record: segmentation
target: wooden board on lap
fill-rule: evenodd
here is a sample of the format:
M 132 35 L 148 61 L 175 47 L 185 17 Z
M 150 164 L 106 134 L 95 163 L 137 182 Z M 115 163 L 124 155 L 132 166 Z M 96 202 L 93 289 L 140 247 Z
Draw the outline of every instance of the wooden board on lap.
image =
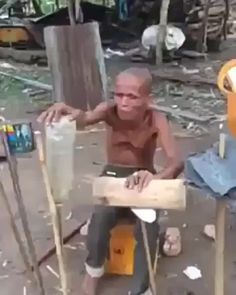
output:
M 183 179 L 179 179 L 171 180 L 153 180 L 149 185 L 149 186 L 139 193 L 137 190 L 130 190 L 124 187 L 125 178 L 101 177 L 95 179 L 93 186 L 93 196 L 96 204 L 102 204 L 108 206 L 113 206 L 145 208 L 171 209 L 180 210 L 184 210 L 186 206 L 186 187 Z

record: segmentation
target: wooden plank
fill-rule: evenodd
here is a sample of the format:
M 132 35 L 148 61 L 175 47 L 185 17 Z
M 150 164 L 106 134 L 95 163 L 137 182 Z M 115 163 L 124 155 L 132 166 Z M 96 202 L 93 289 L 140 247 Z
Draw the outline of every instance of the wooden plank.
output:
M 99 103 L 106 98 L 106 74 L 103 54 L 99 32 L 99 27 L 97 23 L 93 22 L 94 23 L 81 24 L 73 26 L 67 26 L 47 27 L 44 32 L 44 35 L 49 65 L 52 73 L 53 83 L 53 98 L 58 101 L 62 101 L 74 107 L 86 110 L 89 108 L 93 108 Z
M 105 205 L 110 206 L 118 206 L 144 208 L 152 208 L 167 209 L 184 210 L 186 206 L 186 187 L 183 179 L 167 180 L 152 180 L 149 186 L 139 193 L 137 190 L 130 190 L 125 187 L 125 178 L 103 177 L 99 177 L 94 180 L 93 186 L 93 195 L 96 203 Z

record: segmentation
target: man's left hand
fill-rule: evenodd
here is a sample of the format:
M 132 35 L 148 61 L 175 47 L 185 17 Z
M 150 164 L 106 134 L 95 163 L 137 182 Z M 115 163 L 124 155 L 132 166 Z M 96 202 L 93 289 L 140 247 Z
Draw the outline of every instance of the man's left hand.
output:
M 141 170 L 139 171 L 138 171 L 128 177 L 125 183 L 125 185 L 128 189 L 132 189 L 137 188 L 137 189 L 140 193 L 145 187 L 147 187 L 150 182 L 154 177 L 154 175 L 150 172 L 146 170 Z

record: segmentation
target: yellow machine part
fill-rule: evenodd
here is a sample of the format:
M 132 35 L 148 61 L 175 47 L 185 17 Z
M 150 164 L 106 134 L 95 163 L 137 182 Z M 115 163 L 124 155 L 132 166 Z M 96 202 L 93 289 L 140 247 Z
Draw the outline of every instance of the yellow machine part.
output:
M 229 73 L 234 67 L 236 71 L 236 59 L 233 59 L 225 64 L 221 69 L 218 75 L 218 86 L 219 88 L 226 97 L 227 99 L 227 120 L 229 129 L 233 136 L 236 136 L 236 85 L 235 81 L 235 76 L 233 80 L 229 75 Z M 226 83 L 230 86 L 231 90 L 230 90 L 226 87 Z
M 24 28 L 16 27 L 0 27 L 0 43 L 11 43 L 26 42 L 30 40 L 30 37 L 27 32 Z
M 106 272 L 110 274 L 125 275 L 132 275 L 134 266 L 134 251 L 136 242 L 133 233 L 134 229 L 134 225 L 128 225 L 118 225 L 112 230 L 111 235 L 109 251 L 109 258 L 106 264 Z

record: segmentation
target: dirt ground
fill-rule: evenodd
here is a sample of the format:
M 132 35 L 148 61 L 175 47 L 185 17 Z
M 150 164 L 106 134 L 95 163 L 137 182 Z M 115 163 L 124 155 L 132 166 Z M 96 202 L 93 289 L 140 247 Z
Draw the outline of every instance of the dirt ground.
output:
M 188 194 L 186 211 L 182 212 L 169 212 L 161 217 L 161 225 L 163 229 L 169 226 L 177 226 L 181 229 L 183 249 L 182 254 L 175 258 L 161 258 L 158 265 L 158 295 L 212 295 L 214 291 L 214 242 L 208 239 L 202 235 L 204 224 L 215 223 L 215 201 L 208 198 L 200 192 L 191 190 Z M 105 162 L 104 137 L 104 131 L 78 133 L 75 151 L 75 161 L 76 179 L 73 191 L 69 200 L 65 202 L 63 209 L 63 230 L 65 236 L 75 229 L 90 216 L 92 206 L 81 205 L 86 201 L 92 203 L 90 182 L 99 172 Z M 38 258 L 42 257 L 53 245 L 52 227 L 41 173 L 36 151 L 30 155 L 18 159 L 18 170 L 29 222 L 36 248 Z M 27 290 L 27 295 L 33 295 L 37 294 L 36 290 L 27 280 L 17 246 L 10 228 L 9 219 L 1 199 L 0 220 L 1 227 L 0 232 L 0 294 L 7 295 L 24 294 L 24 285 Z M 28 98 L 26 88 L 19 83 L 7 80 L 1 82 L 5 85 L 0 94 L 0 102 L 1 112 L 8 118 L 28 118 L 33 121 L 35 130 L 41 128 L 35 122 L 37 111 L 48 102 Z M 172 118 L 173 126 L 184 157 L 193 152 L 204 150 L 217 140 L 219 129 L 219 121 L 214 121 L 204 127 L 208 132 L 196 133 L 197 128 L 203 130 L 199 123 Z M 76 295 L 80 294 L 81 279 L 84 272 L 83 264 L 86 254 L 84 247 L 84 238 L 77 235 L 67 243 L 76 249 L 66 248 L 67 271 L 70 283 L 71 294 Z M 236 235 L 235 216 L 228 211 L 227 215 L 226 236 L 225 295 L 235 295 L 236 258 L 235 253 Z M 130 277 L 106 277 L 102 280 L 99 295 L 124 295 L 128 293 Z M 51 295 L 62 294 L 58 289 L 58 279 L 46 269 L 48 264 L 58 272 L 56 257 L 54 255 L 42 264 L 41 268 L 45 283 L 46 293 Z M 15 219 L 19 224 L 19 217 L 15 206 L 13 190 L 6 164 L 1 164 L 0 168 L 2 181 L 15 213 Z M 216 60 L 221 61 L 233 58 L 235 54 L 234 42 L 230 41 L 229 46 L 216 56 L 212 56 L 203 67 L 211 66 Z M 183 270 L 190 265 L 196 265 L 202 272 L 202 278 L 195 281 L 190 280 L 183 274 Z M 116 71 L 129 66 L 126 62 L 120 63 L 118 68 L 116 61 L 108 60 L 108 75 L 111 81 Z M 42 80 L 47 81 L 49 75 L 47 70 L 24 66 L 25 73 L 34 73 Z M 224 114 L 225 103 L 223 98 L 217 96 L 218 106 L 209 106 L 209 113 L 215 112 L 218 116 Z M 176 97 L 169 96 L 162 104 L 171 105 L 176 105 Z M 157 149 L 157 165 L 163 164 L 163 154 Z M 153 84 L 157 94 L 160 93 L 159 87 L 165 87 L 164 82 Z M 200 65 L 187 62 L 186 67 L 200 67 Z M 177 99 L 179 108 L 183 108 L 183 101 Z M 192 125 L 198 126 L 189 134 Z M 209 91 L 202 88 L 202 91 Z M 72 218 L 67 218 L 70 214 Z M 161 95 L 165 97 L 165 93 Z

